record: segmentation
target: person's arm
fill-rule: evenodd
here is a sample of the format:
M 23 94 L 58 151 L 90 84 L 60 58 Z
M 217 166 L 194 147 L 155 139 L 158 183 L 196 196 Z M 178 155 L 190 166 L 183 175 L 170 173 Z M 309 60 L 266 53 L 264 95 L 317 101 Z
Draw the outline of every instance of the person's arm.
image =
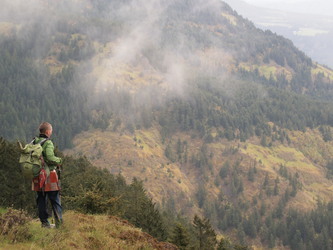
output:
M 54 146 L 52 141 L 48 140 L 45 144 L 45 158 L 47 164 L 56 165 L 61 165 L 62 163 L 62 159 L 58 157 L 55 156 L 54 151 Z

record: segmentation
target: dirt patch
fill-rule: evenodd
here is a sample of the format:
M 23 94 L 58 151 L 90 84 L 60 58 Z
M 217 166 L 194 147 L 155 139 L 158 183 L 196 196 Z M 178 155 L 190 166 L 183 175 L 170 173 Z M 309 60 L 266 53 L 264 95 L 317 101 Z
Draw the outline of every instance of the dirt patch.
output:
M 92 232 L 96 231 L 96 228 L 92 225 L 87 225 L 89 226 L 84 226 L 77 231 L 81 232 Z
M 88 249 L 103 249 L 104 245 L 103 242 L 102 242 L 98 239 L 94 237 L 90 236 L 85 238 L 86 242 L 85 240 L 85 248 Z
M 78 221 L 81 223 L 93 223 L 95 220 L 94 216 L 88 215 L 78 214 L 74 215 L 76 216 Z
M 120 225 L 127 226 L 135 227 L 132 225 L 134 224 L 132 224 L 126 220 L 120 218 L 115 216 L 108 216 L 108 220 L 109 219 L 113 221 L 117 221 Z
M 75 249 L 79 249 L 80 248 L 76 243 L 72 242 L 69 243 L 70 248 Z
M 123 231 L 119 236 L 119 238 L 133 244 L 137 242 L 142 242 L 147 243 L 152 247 L 155 249 L 161 249 L 159 250 L 166 249 L 174 249 L 174 250 L 178 249 L 178 247 L 170 243 L 164 242 L 160 242 L 150 235 L 146 233 L 137 231 Z
M 284 159 L 286 161 L 293 161 L 297 160 L 294 158 L 296 158 L 294 153 L 292 152 L 279 152 L 278 155 L 278 157 Z

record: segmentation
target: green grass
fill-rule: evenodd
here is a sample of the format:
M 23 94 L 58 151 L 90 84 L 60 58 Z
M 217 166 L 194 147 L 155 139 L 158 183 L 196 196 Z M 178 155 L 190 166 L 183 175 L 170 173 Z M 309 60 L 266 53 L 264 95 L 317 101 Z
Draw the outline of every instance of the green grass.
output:
M 240 63 L 239 67 L 247 71 L 249 71 L 253 72 L 256 70 L 258 70 L 259 74 L 269 80 L 272 74 L 273 79 L 277 80 L 276 79 L 276 76 L 279 74 L 284 74 L 289 81 L 292 77 L 292 72 L 286 68 L 273 63 L 269 64 L 259 65 L 257 64 L 247 63 L 241 62 L 243 63 Z
M 322 73 L 331 80 L 333 80 L 333 71 L 319 64 L 317 64 L 315 68 L 312 68 L 312 75 L 317 75 L 318 73 Z
M 51 229 L 41 228 L 39 220 L 31 220 L 25 227 L 25 233 L 26 237 L 21 237 L 19 241 L 14 242 L 6 235 L 0 237 L 0 249 L 146 249 L 146 250 L 166 247 L 172 245 L 167 243 L 159 242 L 151 236 L 134 227 L 126 221 L 113 216 L 101 215 L 86 215 L 71 211 L 64 213 L 64 224 L 60 229 L 55 228 Z
M 226 18 L 227 18 L 227 19 L 230 23 L 231 24 L 235 26 L 237 25 L 237 21 L 236 17 L 227 13 L 222 13 L 222 16 Z
M 0 215 L 1 215 L 7 212 L 7 209 L 2 207 L 0 207 Z
M 259 67 L 259 72 L 263 75 L 268 79 L 270 78 L 270 74 L 271 75 L 276 79 L 275 75 L 276 77 L 277 68 L 274 66 L 266 65 L 264 65 Z

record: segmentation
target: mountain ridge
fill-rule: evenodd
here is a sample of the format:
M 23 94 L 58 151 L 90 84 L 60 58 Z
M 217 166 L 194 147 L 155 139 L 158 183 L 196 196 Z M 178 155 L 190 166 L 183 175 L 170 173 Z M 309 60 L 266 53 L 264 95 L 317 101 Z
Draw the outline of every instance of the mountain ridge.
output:
M 36 132 L 35 127 L 42 120 L 49 120 L 54 126 L 54 141 L 69 154 L 88 157 L 94 164 L 115 174 L 123 173 L 128 183 L 136 177 L 141 178 L 148 192 L 161 209 L 185 216 L 200 214 L 210 219 L 216 229 L 255 245 L 260 241 L 265 245 L 297 248 L 298 244 L 315 244 L 299 237 L 295 240 L 276 233 L 275 224 L 286 230 L 286 214 L 297 209 L 309 213 L 318 206 L 318 201 L 329 202 L 333 171 L 331 166 L 332 150 L 333 102 L 332 70 L 315 63 L 290 41 L 269 31 L 262 31 L 240 16 L 225 3 L 217 1 L 173 1 L 169 2 L 113 1 L 101 1 L 48 2 L 50 8 L 39 14 L 40 21 L 47 13 L 59 13 L 62 19 L 49 20 L 45 23 L 33 19 L 27 26 L 1 38 L 0 82 L 4 92 L 0 94 L 0 119 L 4 122 L 0 134 L 10 139 L 18 137 L 26 140 Z M 157 7 L 162 7 L 149 15 L 145 15 Z M 68 3 L 67 13 L 62 10 Z

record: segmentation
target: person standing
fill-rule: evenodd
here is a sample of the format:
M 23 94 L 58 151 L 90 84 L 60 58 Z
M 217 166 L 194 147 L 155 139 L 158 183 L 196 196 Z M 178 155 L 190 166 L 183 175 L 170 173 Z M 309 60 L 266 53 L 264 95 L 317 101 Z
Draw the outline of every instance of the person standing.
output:
M 56 227 L 60 226 L 62 222 L 62 208 L 60 198 L 60 185 L 58 176 L 57 171 L 60 167 L 62 163 L 62 159 L 55 156 L 54 151 L 54 145 L 50 138 L 52 134 L 53 130 L 52 126 L 49 122 L 44 122 L 40 124 L 39 129 L 40 134 L 33 142 L 34 144 L 38 143 L 42 143 L 43 153 L 43 161 L 45 172 L 47 173 L 44 186 L 40 187 L 40 177 L 34 177 L 32 185 L 32 190 L 37 192 L 37 197 L 38 215 L 43 227 L 50 228 L 51 226 L 49 220 L 48 221 L 49 215 L 47 209 L 48 200 L 50 200 L 52 208 L 54 214 Z

